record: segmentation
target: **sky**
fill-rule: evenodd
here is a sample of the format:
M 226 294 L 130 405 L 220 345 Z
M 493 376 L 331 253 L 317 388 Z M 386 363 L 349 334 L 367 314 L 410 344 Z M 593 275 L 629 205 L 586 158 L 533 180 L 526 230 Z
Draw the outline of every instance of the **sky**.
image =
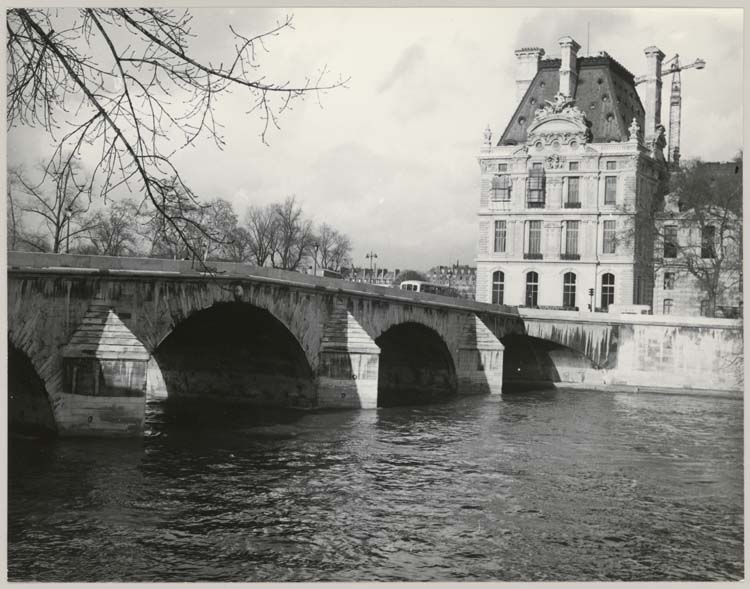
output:
M 531 46 L 544 47 L 547 57 L 559 57 L 558 39 L 569 34 L 581 44 L 580 56 L 606 51 L 636 76 L 645 72 L 644 48 L 656 44 L 669 58 L 678 52 L 683 63 L 703 57 L 707 68 L 682 73 L 683 102 L 681 142 L 682 159 L 698 157 L 706 161 L 729 160 L 742 148 L 743 59 L 742 11 L 738 9 L 365 8 L 317 8 L 277 9 L 194 9 L 192 50 L 201 57 L 218 61 L 233 56 L 229 26 L 250 36 L 269 28 L 286 15 L 293 14 L 295 28 L 267 41 L 260 68 L 269 80 L 296 82 L 325 68 L 330 73 L 327 79 L 348 78 L 347 86 L 299 101 L 280 118 L 280 128 L 269 131 L 266 145 L 260 139 L 262 124 L 241 92 L 220 98 L 215 114 L 224 127 L 224 150 L 206 140 L 178 153 L 175 162 L 190 186 L 202 199 L 223 198 L 232 202 L 241 217 L 248 205 L 277 202 L 293 194 L 316 223 L 326 222 L 352 237 L 354 265 L 367 266 L 366 253 L 376 252 L 378 267 L 427 269 L 437 264 L 473 263 L 476 249 L 480 175 L 477 157 L 487 124 L 498 139 L 515 108 L 515 49 Z M 29 164 L 51 152 L 51 140 L 37 129 L 15 128 L 8 131 L 8 165 Z M 668 77 L 664 80 L 662 121 L 668 121 Z

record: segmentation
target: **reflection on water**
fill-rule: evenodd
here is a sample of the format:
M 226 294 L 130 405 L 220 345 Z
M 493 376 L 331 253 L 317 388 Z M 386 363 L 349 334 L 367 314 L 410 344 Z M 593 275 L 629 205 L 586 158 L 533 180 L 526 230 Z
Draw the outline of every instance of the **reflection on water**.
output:
M 540 391 L 501 398 L 469 398 L 432 406 L 282 416 L 232 411 L 177 413 L 161 404 L 149 405 L 147 436 L 142 440 L 62 440 L 43 442 L 25 438 L 11 438 L 9 456 L 8 561 L 11 580 L 65 581 L 208 580 L 240 581 L 463 580 L 738 580 L 743 574 L 742 402 L 738 400 L 659 395 Z

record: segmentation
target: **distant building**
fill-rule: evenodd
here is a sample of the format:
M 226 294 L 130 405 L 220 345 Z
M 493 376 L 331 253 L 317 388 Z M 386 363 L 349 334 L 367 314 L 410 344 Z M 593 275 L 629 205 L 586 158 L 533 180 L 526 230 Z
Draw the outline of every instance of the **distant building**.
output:
M 611 305 L 651 304 L 653 289 L 653 235 L 649 228 L 635 223 L 636 213 L 650 208 L 653 200 L 660 197 L 666 176 L 664 127 L 660 125 L 661 67 L 664 54 L 654 46 L 646 49 L 647 70 L 643 84 L 645 101 L 641 104 L 633 74 L 604 52 L 594 57 L 578 57 L 579 45 L 570 36 L 559 39 L 561 58 L 543 59 L 544 49 L 528 48 L 518 50 L 517 96 L 518 104 L 500 138 L 493 143 L 491 130 L 486 130 L 479 159 L 481 178 L 476 286 L 477 301 L 532 307 L 586 309 L 592 300 L 596 309 L 606 310 Z
M 724 208 L 709 206 L 698 215 L 691 209 L 682 207 L 678 194 L 666 196 L 664 210 L 656 214 L 657 240 L 655 256 L 654 314 L 689 315 L 739 317 L 742 313 L 742 257 L 739 250 L 741 242 L 742 220 Z M 735 162 L 702 164 L 710 167 L 712 173 L 726 175 L 740 173 L 739 165 Z M 711 302 L 705 285 L 696 275 L 717 276 L 715 309 L 711 309 Z
M 462 298 L 475 299 L 476 285 L 476 267 L 455 264 L 450 266 L 443 265 L 432 267 L 426 274 L 429 282 L 454 288 Z

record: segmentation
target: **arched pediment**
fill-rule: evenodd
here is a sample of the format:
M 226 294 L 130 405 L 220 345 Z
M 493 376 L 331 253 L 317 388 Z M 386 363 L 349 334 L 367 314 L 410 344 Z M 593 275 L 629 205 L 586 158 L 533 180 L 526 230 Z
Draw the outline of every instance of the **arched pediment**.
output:
M 542 108 L 536 111 L 534 119 L 529 126 L 527 132 L 527 145 L 534 145 L 540 142 L 546 146 L 556 141 L 564 145 L 568 145 L 575 141 L 579 146 L 589 141 L 589 126 L 583 112 L 572 104 L 569 100 L 559 94 L 554 102 L 550 102 Z

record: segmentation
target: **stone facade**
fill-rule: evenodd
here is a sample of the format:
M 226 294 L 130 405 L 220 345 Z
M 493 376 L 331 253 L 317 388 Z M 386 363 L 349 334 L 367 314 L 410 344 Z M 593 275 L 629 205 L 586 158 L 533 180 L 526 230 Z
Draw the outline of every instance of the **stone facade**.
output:
M 650 304 L 653 284 L 651 232 L 635 219 L 660 196 L 666 171 L 662 150 L 662 134 L 646 144 L 641 133 L 646 114 L 636 94 L 633 76 L 606 54 L 593 58 L 576 58 L 577 43 L 566 37 L 560 41 L 564 59 L 538 61 L 536 76 L 530 82 L 511 121 L 497 144 L 493 144 L 491 131 L 487 128 L 479 160 L 481 174 L 476 301 L 524 306 L 588 309 L 593 297 L 594 308 L 604 310 L 611 304 Z M 568 93 L 549 94 L 560 88 Z
M 742 220 L 725 209 L 717 207 L 708 207 L 697 215 L 691 210 L 680 210 L 678 195 L 668 195 L 664 209 L 656 215 L 656 232 L 654 302 L 653 313 L 689 316 L 704 316 L 711 313 L 706 284 L 702 284 L 696 275 L 706 271 L 708 276 L 718 276 L 715 316 L 734 318 L 742 315 L 742 256 L 739 248 L 742 241 Z M 712 226 L 715 234 L 711 242 L 711 248 L 703 248 L 703 225 Z M 737 163 L 711 164 L 721 173 L 735 173 Z M 673 227 L 675 242 L 671 248 L 664 244 L 668 227 Z M 703 249 L 713 250 L 714 255 L 704 256 Z M 688 261 L 694 269 L 692 273 L 688 269 Z

